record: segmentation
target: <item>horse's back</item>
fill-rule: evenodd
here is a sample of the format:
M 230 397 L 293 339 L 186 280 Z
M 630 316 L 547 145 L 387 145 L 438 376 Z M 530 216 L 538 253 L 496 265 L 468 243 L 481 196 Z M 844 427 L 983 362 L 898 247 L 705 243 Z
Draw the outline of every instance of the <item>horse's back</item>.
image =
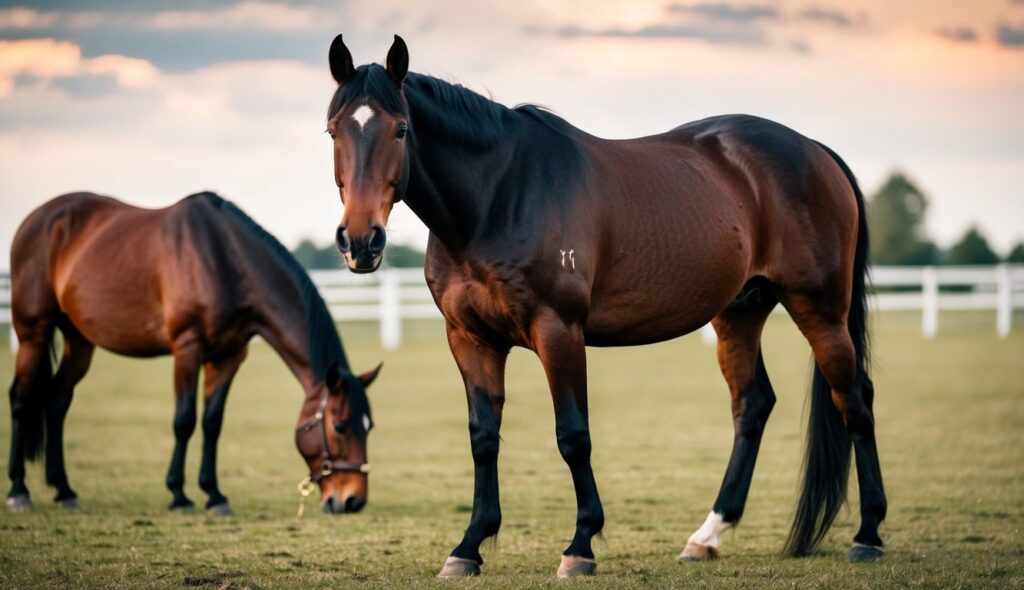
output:
M 588 329 L 595 343 L 642 342 L 670 338 L 698 327 L 725 308 L 750 278 L 761 275 L 780 285 L 819 281 L 838 270 L 852 257 L 857 225 L 857 206 L 850 184 L 837 164 L 817 143 L 780 124 L 753 116 L 729 115 L 693 122 L 656 136 L 599 144 L 597 150 L 602 175 L 596 191 L 618 191 L 604 197 L 606 214 L 602 220 L 604 249 L 601 266 L 596 273 Z
M 195 321 L 198 311 L 209 307 L 208 292 L 213 286 L 207 261 L 223 260 L 220 243 L 224 233 L 214 226 L 220 222 L 206 198 L 187 198 L 163 209 L 143 209 L 87 192 L 60 196 L 41 206 L 24 222 L 12 251 L 12 272 L 17 300 L 38 299 L 38 293 L 48 291 L 60 310 L 87 339 L 104 348 L 132 356 L 150 356 L 169 353 L 178 327 Z M 34 284 L 22 296 L 21 282 Z

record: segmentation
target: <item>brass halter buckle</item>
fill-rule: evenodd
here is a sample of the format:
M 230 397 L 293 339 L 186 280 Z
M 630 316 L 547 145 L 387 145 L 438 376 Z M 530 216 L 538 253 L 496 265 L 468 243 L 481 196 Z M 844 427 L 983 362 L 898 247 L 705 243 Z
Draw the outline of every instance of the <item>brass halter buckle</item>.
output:
M 310 477 L 306 477 L 297 486 L 300 497 L 299 505 L 297 513 L 297 518 L 302 518 L 305 510 L 305 501 L 307 497 L 311 495 L 316 488 L 316 484 L 312 482 Z

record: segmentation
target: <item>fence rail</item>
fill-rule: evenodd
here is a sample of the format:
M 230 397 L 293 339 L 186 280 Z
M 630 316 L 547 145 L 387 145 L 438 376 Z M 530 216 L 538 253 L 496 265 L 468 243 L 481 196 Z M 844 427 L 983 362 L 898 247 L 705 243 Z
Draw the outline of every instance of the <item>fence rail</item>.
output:
M 870 299 L 871 308 L 878 310 L 920 310 L 922 314 L 922 335 L 930 340 L 938 335 L 940 310 L 996 310 L 996 334 L 1004 339 L 1012 329 L 1013 309 L 1024 308 L 1024 264 L 992 266 L 909 267 L 874 267 L 871 272 L 874 292 Z M 441 318 L 427 288 L 422 269 L 385 269 L 372 274 L 357 275 L 344 270 L 312 271 L 310 275 L 327 303 L 333 317 L 338 321 L 379 321 L 382 346 L 387 349 L 399 348 L 402 338 L 402 324 L 404 320 Z M 0 271 L 0 326 L 11 326 L 11 283 L 9 273 Z M 709 325 L 701 331 L 705 341 L 713 342 L 716 336 Z M 10 329 L 12 349 L 16 348 L 17 340 Z

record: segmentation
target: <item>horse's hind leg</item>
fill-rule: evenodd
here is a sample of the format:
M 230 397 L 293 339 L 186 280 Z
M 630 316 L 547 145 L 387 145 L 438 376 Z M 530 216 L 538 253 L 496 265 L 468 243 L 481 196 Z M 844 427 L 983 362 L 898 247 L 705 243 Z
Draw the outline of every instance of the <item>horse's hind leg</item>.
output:
M 809 425 L 808 471 L 805 477 L 805 485 L 789 545 L 791 552 L 801 554 L 812 548 L 825 534 L 844 498 L 849 464 L 849 444 L 851 439 L 855 449 L 861 502 L 861 525 L 849 554 L 850 561 L 868 561 L 882 557 L 882 541 L 877 530 L 886 513 L 886 502 L 874 433 L 873 401 L 874 391 L 850 334 L 844 308 L 841 313 L 826 302 L 837 299 L 813 293 L 785 295 L 782 301 L 811 346 L 817 369 L 815 380 L 823 378 L 826 383 L 819 387 L 812 386 L 812 395 L 820 388 L 825 396 L 830 392 L 832 405 L 824 403 L 831 413 L 815 413 L 815 401 L 812 397 L 811 419 L 826 423 Z M 831 495 L 825 496 L 813 490 L 836 487 Z M 800 528 L 801 520 L 809 525 Z M 805 503 L 805 498 L 817 500 Z
M 74 388 L 88 371 L 94 350 L 94 345 L 90 342 L 69 322 L 64 321 L 60 327 L 64 337 L 64 354 L 55 376 L 53 390 L 45 399 L 45 416 L 47 443 L 46 452 L 46 473 L 47 483 L 55 487 L 57 491 L 55 501 L 67 508 L 74 508 L 78 506 L 78 497 L 69 485 L 65 467 L 63 437 L 65 418 L 72 400 Z
M 184 470 L 187 444 L 196 427 L 196 409 L 197 387 L 200 364 L 200 352 L 197 342 L 183 337 L 178 339 L 173 351 L 174 361 L 175 411 L 173 426 L 175 437 L 175 445 L 166 480 L 166 484 L 174 496 L 168 507 L 171 511 L 183 510 L 187 511 L 194 508 L 194 504 L 184 493 Z
M 233 356 L 208 362 L 204 366 L 203 387 L 204 409 L 202 423 L 204 437 L 202 458 L 199 479 L 200 488 L 208 494 L 207 509 L 211 514 L 226 516 L 233 514 L 226 498 L 219 490 L 216 468 L 218 439 L 221 431 L 226 400 L 232 381 L 241 363 L 246 358 L 247 348 L 243 346 L 238 353 Z
M 776 301 L 768 286 L 744 289 L 737 301 L 713 320 L 713 325 L 718 335 L 717 352 L 720 367 L 731 393 L 731 406 L 735 432 L 732 452 L 717 499 L 705 522 L 689 539 L 679 558 L 683 561 L 700 561 L 717 557 L 720 533 L 737 524 L 742 516 L 752 477 L 763 431 L 776 399 L 766 372 L 760 350 L 760 339 L 763 326 Z
M 50 343 L 53 333 L 53 322 L 45 317 L 27 321 L 16 313 L 14 326 L 19 338 L 19 347 L 16 359 L 16 375 L 9 392 L 12 422 L 12 438 L 8 466 L 8 474 L 12 484 L 6 502 L 8 509 L 15 512 L 31 509 L 30 493 L 24 482 L 26 459 L 34 460 L 42 450 L 45 444 L 43 398 L 51 381 Z

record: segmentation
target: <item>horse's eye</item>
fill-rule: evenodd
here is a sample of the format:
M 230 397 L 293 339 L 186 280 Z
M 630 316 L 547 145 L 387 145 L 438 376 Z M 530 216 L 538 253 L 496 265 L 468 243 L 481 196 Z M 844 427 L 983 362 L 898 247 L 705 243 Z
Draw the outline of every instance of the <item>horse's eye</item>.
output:
M 325 129 L 325 133 L 329 134 L 332 140 L 336 139 L 335 134 L 329 129 Z
M 333 425 L 334 431 L 338 434 L 343 434 L 347 431 L 348 427 L 345 423 L 339 422 L 334 422 Z
M 407 124 L 403 123 L 399 127 L 396 133 L 396 139 L 401 139 L 405 138 L 408 132 L 408 128 Z

